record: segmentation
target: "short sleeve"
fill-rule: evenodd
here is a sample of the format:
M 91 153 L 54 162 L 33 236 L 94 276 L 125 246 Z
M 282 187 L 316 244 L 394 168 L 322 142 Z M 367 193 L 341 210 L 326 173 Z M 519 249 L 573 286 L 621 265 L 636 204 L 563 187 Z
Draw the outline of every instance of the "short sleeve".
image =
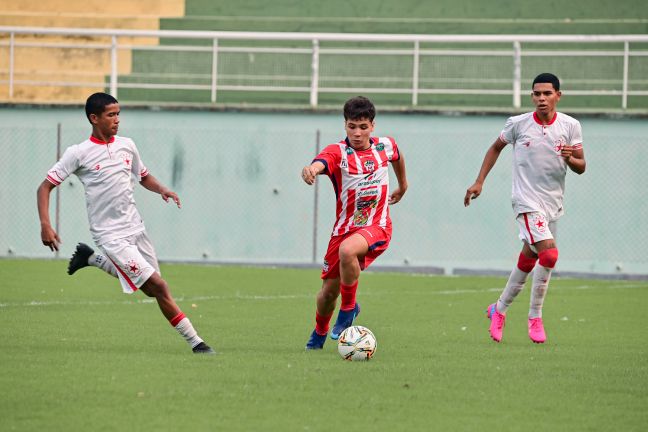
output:
M 337 166 L 339 166 L 341 159 L 340 146 L 336 144 L 332 144 L 323 149 L 313 160 L 312 163 L 317 161 L 322 162 L 325 166 L 325 173 L 330 175 Z
M 506 122 L 504 128 L 501 132 L 499 136 L 500 140 L 507 144 L 515 142 L 516 137 L 515 124 L 512 117 L 509 117 Z
M 394 138 L 390 137 L 387 137 L 388 141 L 391 145 L 386 149 L 387 153 L 388 160 L 391 161 L 395 161 L 400 159 L 400 154 L 398 146 Z
M 56 186 L 60 185 L 64 181 L 79 168 L 79 160 L 77 155 L 76 146 L 72 146 L 67 148 L 62 156 L 48 172 L 46 179 L 51 183 Z
M 583 143 L 582 132 L 580 122 L 577 121 L 573 124 L 570 136 L 569 144 L 573 146 L 575 150 L 582 149 L 582 141 Z
M 149 173 L 141 158 L 138 150 L 135 144 L 131 141 L 132 150 L 133 154 L 133 161 L 131 165 L 131 171 L 134 176 L 139 180 L 147 176 Z

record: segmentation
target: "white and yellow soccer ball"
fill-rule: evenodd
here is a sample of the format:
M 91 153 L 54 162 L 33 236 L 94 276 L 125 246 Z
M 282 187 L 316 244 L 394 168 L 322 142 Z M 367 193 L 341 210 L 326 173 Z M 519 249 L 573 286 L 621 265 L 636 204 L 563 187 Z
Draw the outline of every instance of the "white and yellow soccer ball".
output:
M 341 334 L 338 341 L 338 352 L 344 360 L 355 361 L 365 361 L 371 359 L 375 352 L 377 347 L 377 342 L 373 333 L 365 327 L 361 326 L 351 326 L 344 330 Z

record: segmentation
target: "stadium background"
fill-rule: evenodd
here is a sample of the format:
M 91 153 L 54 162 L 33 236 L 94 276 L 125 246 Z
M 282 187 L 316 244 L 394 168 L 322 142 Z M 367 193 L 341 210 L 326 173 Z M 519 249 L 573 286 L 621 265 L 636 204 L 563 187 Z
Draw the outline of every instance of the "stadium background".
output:
M 123 112 L 120 134 L 133 137 L 152 172 L 179 192 L 185 205 L 180 212 L 163 206 L 157 197 L 138 191 L 137 200 L 162 260 L 204 262 L 231 262 L 313 264 L 320 261 L 332 222 L 333 198 L 328 181 L 320 181 L 318 196 L 298 179 L 299 169 L 322 147 L 343 137 L 340 104 L 353 93 L 321 94 L 319 112 L 308 108 L 308 94 L 265 92 L 219 92 L 218 104 L 209 104 L 209 92 L 127 88 L 118 90 Z M 514 112 L 509 96 L 459 95 L 428 95 L 414 111 L 408 96 L 365 93 L 378 104 L 377 133 L 394 135 L 407 157 L 411 187 L 402 203 L 392 209 L 395 229 L 393 245 L 376 266 L 448 273 L 506 271 L 519 246 L 510 208 L 510 152 L 506 150 L 487 183 L 485 195 L 467 210 L 461 204 L 463 192 L 475 177 L 486 148 L 498 134 L 507 116 Z M 145 29 L 440 34 L 645 34 L 648 25 L 643 1 L 574 3 L 546 2 L 540 8 L 533 2 L 448 2 L 305 2 L 298 7 L 292 2 L 256 2 L 160 1 L 104 3 L 49 0 L 45 2 L 0 2 L 3 10 L 2 25 Z M 648 274 L 648 263 L 640 249 L 648 237 L 648 228 L 637 220 L 647 211 L 639 186 L 646 183 L 645 112 L 648 96 L 629 97 L 627 111 L 620 111 L 619 96 L 568 96 L 571 89 L 619 88 L 619 57 L 556 58 L 546 56 L 526 60 L 522 71 L 522 111 L 532 108 L 527 93 L 534 74 L 551 69 L 563 79 L 566 94 L 559 108 L 582 119 L 589 170 L 583 177 L 568 175 L 565 218 L 560 223 L 561 273 L 599 273 L 614 277 L 633 277 Z M 51 88 L 17 84 L 13 99 L 0 92 L 5 104 L 1 109 L 2 170 L 13 180 L 0 186 L 4 203 L 0 227 L 0 257 L 46 257 L 50 255 L 39 243 L 33 191 L 56 158 L 57 127 L 61 127 L 60 141 L 63 149 L 86 138 L 89 130 L 80 105 L 89 92 L 106 89 L 77 87 Z M 201 53 L 144 51 L 120 52 L 120 65 L 130 67 L 120 78 L 120 85 L 147 81 L 201 83 L 210 64 Z M 106 70 L 83 70 L 89 64 L 104 65 L 105 51 L 24 47 L 17 57 L 25 75 L 65 73 L 66 66 L 80 73 L 95 73 L 107 84 Z M 435 59 L 424 78 L 434 82 L 436 76 L 450 77 L 462 70 L 465 86 L 485 89 L 510 81 L 511 61 L 478 56 L 470 59 Z M 222 84 L 234 83 L 266 68 L 282 76 L 289 69 L 309 69 L 310 56 L 231 56 L 220 63 Z M 80 185 L 74 177 L 61 188 L 60 228 L 64 243 L 61 256 L 68 256 L 77 240 L 90 241 Z M 366 79 L 374 88 L 382 77 L 373 72 L 385 66 L 391 75 L 411 75 L 411 66 L 394 61 L 374 63 L 370 56 L 359 56 L 353 68 L 346 57 L 333 58 L 322 66 L 322 76 L 332 79 L 345 69 L 354 69 L 348 80 Z M 629 80 L 637 91 L 647 88 L 648 57 L 633 57 Z M 565 44 L 567 49 L 619 49 L 619 44 Z M 190 42 L 170 38 L 140 42 L 155 45 L 182 45 Z M 183 106 L 183 110 L 145 111 L 134 107 L 162 107 Z M 445 44 L 444 49 L 466 48 L 466 44 Z M 534 49 L 551 50 L 551 44 L 535 44 Z M 626 112 L 638 113 L 639 118 L 622 118 Z M 463 111 L 484 116 L 456 116 Z M 493 49 L 502 49 L 502 44 L 486 44 Z M 88 45 L 102 40 L 89 37 Z M 612 112 L 617 118 L 601 117 Z M 25 58 L 40 65 L 36 69 Z

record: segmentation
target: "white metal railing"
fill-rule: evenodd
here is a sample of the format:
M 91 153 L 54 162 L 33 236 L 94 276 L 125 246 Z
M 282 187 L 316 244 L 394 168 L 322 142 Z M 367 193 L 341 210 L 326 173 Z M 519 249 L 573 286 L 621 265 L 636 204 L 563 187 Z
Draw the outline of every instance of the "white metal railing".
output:
M 103 82 L 90 83 L 76 79 L 62 81 L 23 79 L 16 79 L 16 49 L 33 47 L 104 49 L 110 51 L 109 92 L 117 97 L 118 89 L 196 90 L 209 92 L 211 103 L 216 103 L 219 91 L 257 92 L 290 92 L 308 94 L 310 106 L 318 106 L 320 94 L 329 93 L 355 93 L 359 92 L 400 95 L 411 95 L 411 106 L 419 106 L 421 95 L 510 95 L 513 108 L 521 107 L 523 59 L 537 57 L 559 58 L 596 57 L 619 58 L 623 62 L 620 76 L 607 77 L 611 82 L 620 83 L 620 88 L 569 89 L 569 95 L 598 96 L 620 96 L 622 109 L 628 108 L 628 96 L 648 96 L 648 82 L 637 79 L 637 85 L 631 87 L 630 76 L 631 58 L 648 57 L 648 49 L 631 49 L 631 43 L 648 43 L 648 35 L 441 35 L 385 34 L 234 32 L 161 30 L 83 29 L 16 27 L 0 27 L 0 43 L 0 47 L 7 47 L 7 68 L 0 85 L 7 85 L 8 100 L 13 101 L 16 86 L 46 86 L 77 87 L 90 85 L 105 86 Z M 132 50 L 193 52 L 211 55 L 211 66 L 209 84 L 144 82 L 132 83 L 121 81 L 118 71 L 119 50 Z M 411 84 L 400 86 L 333 86 L 320 84 L 323 79 L 334 81 L 339 77 L 322 75 L 321 66 L 322 57 L 333 56 L 360 56 L 411 57 Z M 310 85 L 297 85 L 223 84 L 232 74 L 219 73 L 220 58 L 228 53 L 310 55 L 310 76 L 286 76 L 286 81 L 295 80 L 308 81 Z M 443 82 L 448 77 L 422 76 L 422 60 L 427 59 L 440 59 L 449 56 L 461 58 L 480 57 L 494 57 L 511 60 L 510 85 L 502 88 L 488 88 L 484 84 L 494 79 L 484 76 L 483 86 L 470 88 L 460 87 L 445 88 L 421 85 L 436 81 Z M 210 45 L 149 45 L 119 42 L 125 38 L 159 38 L 207 40 Z M 86 43 L 19 40 L 24 35 L 49 35 L 106 38 L 110 43 L 95 42 Z M 269 41 L 282 42 L 310 43 L 311 47 L 223 46 L 221 41 L 255 41 L 267 46 Z M 589 44 L 617 44 L 624 49 L 560 49 L 558 45 L 566 43 Z M 648 61 L 639 63 L 632 76 L 648 77 Z M 523 44 L 551 43 L 556 49 L 523 49 Z M 469 44 L 469 48 L 428 48 L 420 45 L 453 44 Z M 511 49 L 478 48 L 486 44 L 510 44 Z M 322 47 L 323 42 L 342 42 L 350 44 L 342 47 Z M 382 84 L 400 80 L 404 76 L 383 76 Z M 364 76 L 348 76 L 347 82 L 363 82 Z M 602 84 L 600 78 L 592 77 L 583 82 Z M 366 44 L 381 44 L 367 49 Z M 467 79 L 459 77 L 455 82 L 459 83 Z M 360 42 L 362 47 L 352 46 Z M 371 77 L 364 82 L 372 83 Z M 411 48 L 402 48 L 409 43 Z M 479 83 L 478 77 L 472 80 Z

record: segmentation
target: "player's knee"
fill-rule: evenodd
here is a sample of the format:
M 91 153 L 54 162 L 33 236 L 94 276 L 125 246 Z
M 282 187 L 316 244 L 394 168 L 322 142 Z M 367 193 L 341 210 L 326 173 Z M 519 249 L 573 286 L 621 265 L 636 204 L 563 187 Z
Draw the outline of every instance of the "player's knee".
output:
M 346 264 L 352 261 L 357 259 L 355 252 L 351 246 L 347 244 L 343 243 L 340 247 L 338 252 L 340 261 L 341 263 Z
M 528 273 L 532 271 L 535 266 L 537 259 L 538 258 L 534 258 L 528 257 L 522 253 L 520 253 L 517 265 L 520 270 L 526 273 Z
M 547 268 L 554 268 L 556 263 L 558 259 L 558 248 L 551 248 L 538 252 L 539 260 L 539 264 Z

